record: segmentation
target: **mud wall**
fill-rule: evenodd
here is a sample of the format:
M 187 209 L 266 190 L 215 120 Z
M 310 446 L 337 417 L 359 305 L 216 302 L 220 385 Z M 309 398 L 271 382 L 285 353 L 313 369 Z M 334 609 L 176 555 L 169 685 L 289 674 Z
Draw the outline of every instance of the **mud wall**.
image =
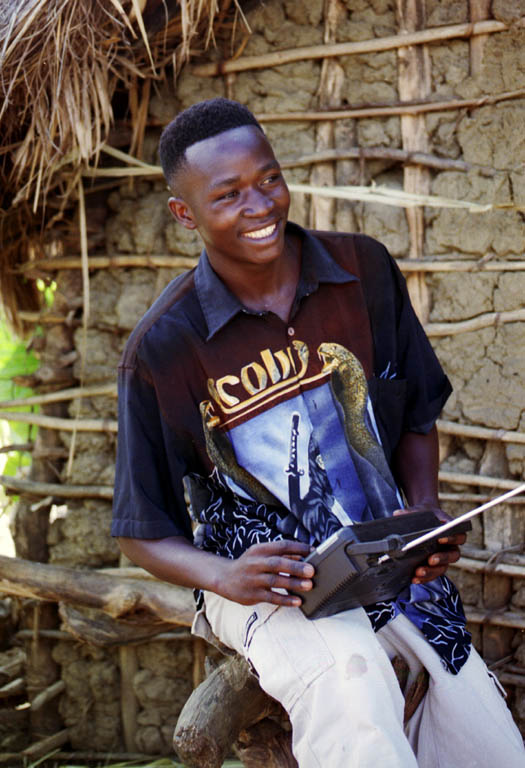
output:
M 393 50 L 331 60 L 303 61 L 216 78 L 199 78 L 187 67 L 175 83 L 159 85 L 150 102 L 149 117 L 153 125 L 166 124 L 180 110 L 201 99 L 222 94 L 238 99 L 257 113 L 286 113 L 332 106 L 394 103 L 399 100 L 400 54 Z M 443 160 L 463 160 L 471 165 L 467 170 L 430 169 L 430 192 L 444 197 L 483 203 L 525 204 L 525 97 L 474 108 L 437 111 L 426 115 L 427 153 Z M 525 323 L 499 321 L 477 330 L 431 335 L 432 342 L 455 388 L 442 416 L 446 421 L 525 433 Z M 126 268 L 92 271 L 90 325 L 84 345 L 82 328 L 75 330 L 75 376 L 80 379 L 84 349 L 83 385 L 114 382 L 117 363 L 128 334 L 145 310 L 179 269 Z M 243 56 L 323 43 L 364 40 L 396 34 L 399 28 L 392 0 L 349 0 L 335 4 L 336 25 L 324 18 L 322 0 L 269 0 L 247 14 L 252 33 Z M 122 749 L 119 652 L 62 641 L 53 651 L 66 687 L 59 709 L 76 748 Z M 198 256 L 199 237 L 177 226 L 168 214 L 164 181 L 125 181 L 107 197 L 104 213 L 91 211 L 98 228 L 97 251 L 109 254 Z M 525 29 L 514 27 L 485 37 L 477 47 L 475 64 L 469 39 L 427 44 L 431 75 L 430 98 L 438 100 L 467 99 L 525 88 Z M 192 686 L 192 644 L 185 639 L 174 642 L 151 642 L 139 646 L 132 685 L 138 706 L 135 749 L 148 753 L 169 753 L 173 723 Z M 514 712 L 525 734 L 525 693 L 518 676 L 525 673 L 525 642 L 519 628 L 481 619 L 488 611 L 521 614 L 525 605 L 525 580 L 454 569 L 469 614 L 475 643 L 488 661 L 510 664 L 506 682 Z M 511 263 L 523 259 L 525 236 L 523 212 L 504 208 L 482 214 L 428 206 L 423 213 L 425 259 Z M 524 307 L 525 273 L 502 268 L 498 271 L 424 272 L 427 326 L 468 320 L 494 312 L 503 313 Z M 405 138 L 399 115 L 381 118 L 339 119 L 328 126 L 324 121 L 267 122 L 264 126 L 280 160 L 285 163 L 330 147 L 401 149 Z M 118 548 L 109 536 L 110 502 L 92 500 L 68 503 L 53 510 L 49 539 L 50 562 L 96 568 L 118 565 Z M 291 218 L 303 225 L 368 233 L 382 241 L 396 258 L 405 259 L 411 247 L 411 232 L 405 209 L 369 203 L 329 202 L 294 193 Z M 525 444 L 443 433 L 441 437 L 442 471 L 503 479 L 520 479 L 525 470 Z M 305 165 L 285 171 L 288 181 L 341 184 L 384 184 L 402 190 L 405 170 L 397 160 L 381 159 Z M 114 475 L 115 435 L 103 433 L 77 433 L 71 476 L 61 479 L 75 484 L 112 485 Z M 524 507 L 509 505 L 478 520 L 468 543 L 486 554 L 522 544 L 525 524 Z M 447 3 L 426 0 L 426 27 L 468 22 L 472 15 L 468 0 Z M 453 515 L 467 509 L 490 487 L 462 482 L 442 484 L 446 507 Z M 115 419 L 116 399 L 106 396 L 87 398 L 70 406 L 71 417 Z M 521 13 L 518 2 L 495 0 L 488 16 L 512 24 Z M 146 135 L 143 160 L 155 163 L 160 128 L 152 127 Z M 69 450 L 72 432 L 60 433 L 65 447 Z

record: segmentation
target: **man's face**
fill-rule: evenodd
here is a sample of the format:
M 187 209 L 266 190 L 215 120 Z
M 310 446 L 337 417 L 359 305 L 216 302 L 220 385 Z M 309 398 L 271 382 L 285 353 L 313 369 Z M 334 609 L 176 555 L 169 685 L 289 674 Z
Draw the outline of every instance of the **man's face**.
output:
M 211 263 L 219 273 L 243 266 L 268 264 L 281 256 L 284 249 L 284 232 L 290 201 L 289 192 L 270 144 L 261 131 L 254 126 L 241 126 L 196 143 L 186 150 L 186 164 L 180 172 L 178 183 L 180 198 L 171 198 L 169 204 L 170 210 L 178 221 L 188 228 L 198 230 L 203 240 Z

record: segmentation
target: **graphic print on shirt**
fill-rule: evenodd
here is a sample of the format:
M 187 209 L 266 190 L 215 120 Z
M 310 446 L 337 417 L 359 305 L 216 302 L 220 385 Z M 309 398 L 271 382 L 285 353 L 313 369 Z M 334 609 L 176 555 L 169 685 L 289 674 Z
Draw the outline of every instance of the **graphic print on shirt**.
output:
M 354 355 L 341 344 L 326 342 L 317 347 L 318 365 L 309 367 L 310 354 L 305 342 L 294 341 L 292 347 L 274 352 L 263 350 L 260 354 L 261 363 L 252 362 L 242 368 L 239 375 L 229 374 L 207 382 L 213 400 L 203 401 L 200 407 L 208 455 L 230 489 L 242 498 L 279 508 L 281 515 L 278 526 L 281 534 L 314 544 L 321 542 L 342 524 L 390 515 L 401 503 L 376 433 L 366 380 L 362 366 Z

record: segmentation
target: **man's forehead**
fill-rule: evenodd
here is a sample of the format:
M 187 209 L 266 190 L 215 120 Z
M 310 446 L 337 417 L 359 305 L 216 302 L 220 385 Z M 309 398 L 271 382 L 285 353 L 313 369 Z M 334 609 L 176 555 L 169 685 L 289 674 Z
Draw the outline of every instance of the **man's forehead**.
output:
M 209 166 L 210 161 L 215 166 L 227 167 L 234 159 L 237 154 L 244 156 L 251 155 L 255 158 L 274 158 L 273 150 L 268 140 L 262 131 L 254 125 L 245 125 L 224 131 L 190 145 L 186 150 L 185 155 L 186 167 L 203 169 Z

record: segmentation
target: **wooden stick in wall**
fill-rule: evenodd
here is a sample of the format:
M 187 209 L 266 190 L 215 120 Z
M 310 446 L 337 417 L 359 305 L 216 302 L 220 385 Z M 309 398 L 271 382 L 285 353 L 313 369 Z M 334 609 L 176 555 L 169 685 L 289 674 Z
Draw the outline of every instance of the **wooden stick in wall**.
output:
M 500 429 L 493 429 L 471 425 L 459 424 L 455 422 L 444 420 L 437 420 L 437 426 L 440 433 L 469 438 L 500 441 L 501 442 L 525 444 L 525 433 Z
M 424 100 L 431 95 L 431 65 L 430 56 L 426 45 L 399 47 L 398 52 L 398 82 L 399 96 L 403 101 Z M 401 132 L 404 151 L 428 153 L 429 149 L 429 141 L 424 114 L 401 116 Z M 397 14 L 401 36 L 409 35 L 425 27 L 425 0 L 397 0 Z M 424 250 L 424 236 L 425 228 L 423 207 L 419 206 L 405 209 L 405 213 L 410 238 L 408 258 L 412 260 L 418 260 L 422 258 Z M 407 278 L 407 286 L 416 314 L 423 325 L 428 322 L 430 311 L 430 294 L 422 273 L 412 273 Z M 410 194 L 430 195 L 430 174 L 428 168 L 418 165 L 409 165 L 404 168 L 404 190 Z
M 113 497 L 113 486 L 75 485 L 56 483 L 47 483 L 23 479 L 4 475 L 0 475 L 0 484 L 8 491 L 18 494 L 24 494 L 55 498 L 97 498 L 111 500 Z
M 488 327 L 492 327 L 507 323 L 525 321 L 525 309 L 518 309 L 504 312 L 495 312 L 483 314 L 468 320 L 455 322 L 437 323 L 429 323 L 425 324 L 425 331 L 430 337 L 454 335 L 473 331 Z
M 138 661 L 137 650 L 135 646 L 127 645 L 119 647 L 120 687 L 120 695 L 122 727 L 125 747 L 128 752 L 134 752 L 136 749 L 136 742 L 135 737 L 138 727 L 137 722 L 137 718 L 139 710 L 139 705 L 133 685 L 134 678 L 139 668 Z
M 317 96 L 318 107 L 322 110 L 334 109 L 341 105 L 342 93 L 345 79 L 343 70 L 339 62 L 332 58 L 325 58 L 322 63 Z M 319 230 L 333 230 L 336 201 L 332 199 L 317 199 L 313 197 L 310 202 L 310 227 Z M 341 5 L 339 0 L 324 0 L 324 44 L 332 44 L 336 39 L 341 13 Z M 310 174 L 310 183 L 319 186 L 332 186 L 336 183 L 335 174 L 335 167 L 333 162 L 326 162 L 312 166 Z M 322 152 L 334 147 L 335 142 L 333 121 L 319 122 L 315 125 L 316 140 L 316 150 Z
M 396 262 L 402 271 L 407 272 L 415 271 L 446 272 L 517 271 L 525 271 L 525 261 L 521 260 L 504 261 L 496 260 L 487 261 L 466 259 L 462 260 L 447 260 L 443 258 L 426 258 L 418 261 L 396 258 Z M 160 267 L 180 267 L 180 257 L 161 254 L 147 257 L 137 256 L 128 256 L 112 257 L 112 263 L 101 264 L 96 262 L 97 257 L 91 257 L 95 262 L 92 268 L 117 268 L 129 266 L 155 268 Z M 22 267 L 24 272 L 29 272 L 33 269 L 39 271 L 54 272 L 63 268 L 72 269 L 81 269 L 81 262 L 79 257 L 68 257 L 41 260 L 25 263 Z M 22 312 L 21 317 L 32 322 L 45 322 L 45 316 L 40 313 Z M 67 322 L 67 317 L 54 317 L 53 322 Z M 192 266 L 196 266 L 197 258 L 191 260 Z M 63 262 L 67 262 L 65 268 Z
M 117 433 L 117 421 L 108 419 L 81 419 L 54 417 L 48 416 L 42 414 L 10 411 L 0 411 L 0 420 L 32 424 L 50 429 L 69 431 L 76 429 L 80 431 L 110 432 Z
M 278 51 L 261 55 L 241 57 L 235 60 L 220 61 L 194 66 L 191 71 L 194 75 L 204 77 L 222 75 L 228 72 L 237 72 L 265 68 L 269 68 L 296 61 L 322 59 L 347 55 L 352 55 L 397 49 L 403 47 L 459 38 L 469 38 L 476 35 L 505 31 L 508 27 L 505 23 L 497 21 L 484 21 L 473 24 L 467 23 L 419 30 L 406 34 L 402 34 L 362 41 L 318 45 Z
M 480 75 L 482 71 L 483 51 L 486 42 L 489 36 L 488 33 L 471 37 L 469 42 L 470 54 L 470 74 L 475 77 Z M 491 0 L 469 0 L 470 21 L 474 23 L 487 20 L 490 16 Z
M 282 113 L 257 113 L 256 116 L 260 123 L 271 122 L 307 121 L 324 120 L 334 120 L 354 118 L 386 117 L 400 115 L 411 115 L 440 111 L 467 109 L 498 103 L 502 101 L 525 97 L 525 89 L 519 89 L 498 94 L 469 99 L 453 99 L 441 101 L 423 101 L 413 104 L 405 104 L 401 102 L 386 106 L 369 106 L 321 112 L 317 111 L 290 112 Z M 111 175 L 110 173 L 100 175 Z

